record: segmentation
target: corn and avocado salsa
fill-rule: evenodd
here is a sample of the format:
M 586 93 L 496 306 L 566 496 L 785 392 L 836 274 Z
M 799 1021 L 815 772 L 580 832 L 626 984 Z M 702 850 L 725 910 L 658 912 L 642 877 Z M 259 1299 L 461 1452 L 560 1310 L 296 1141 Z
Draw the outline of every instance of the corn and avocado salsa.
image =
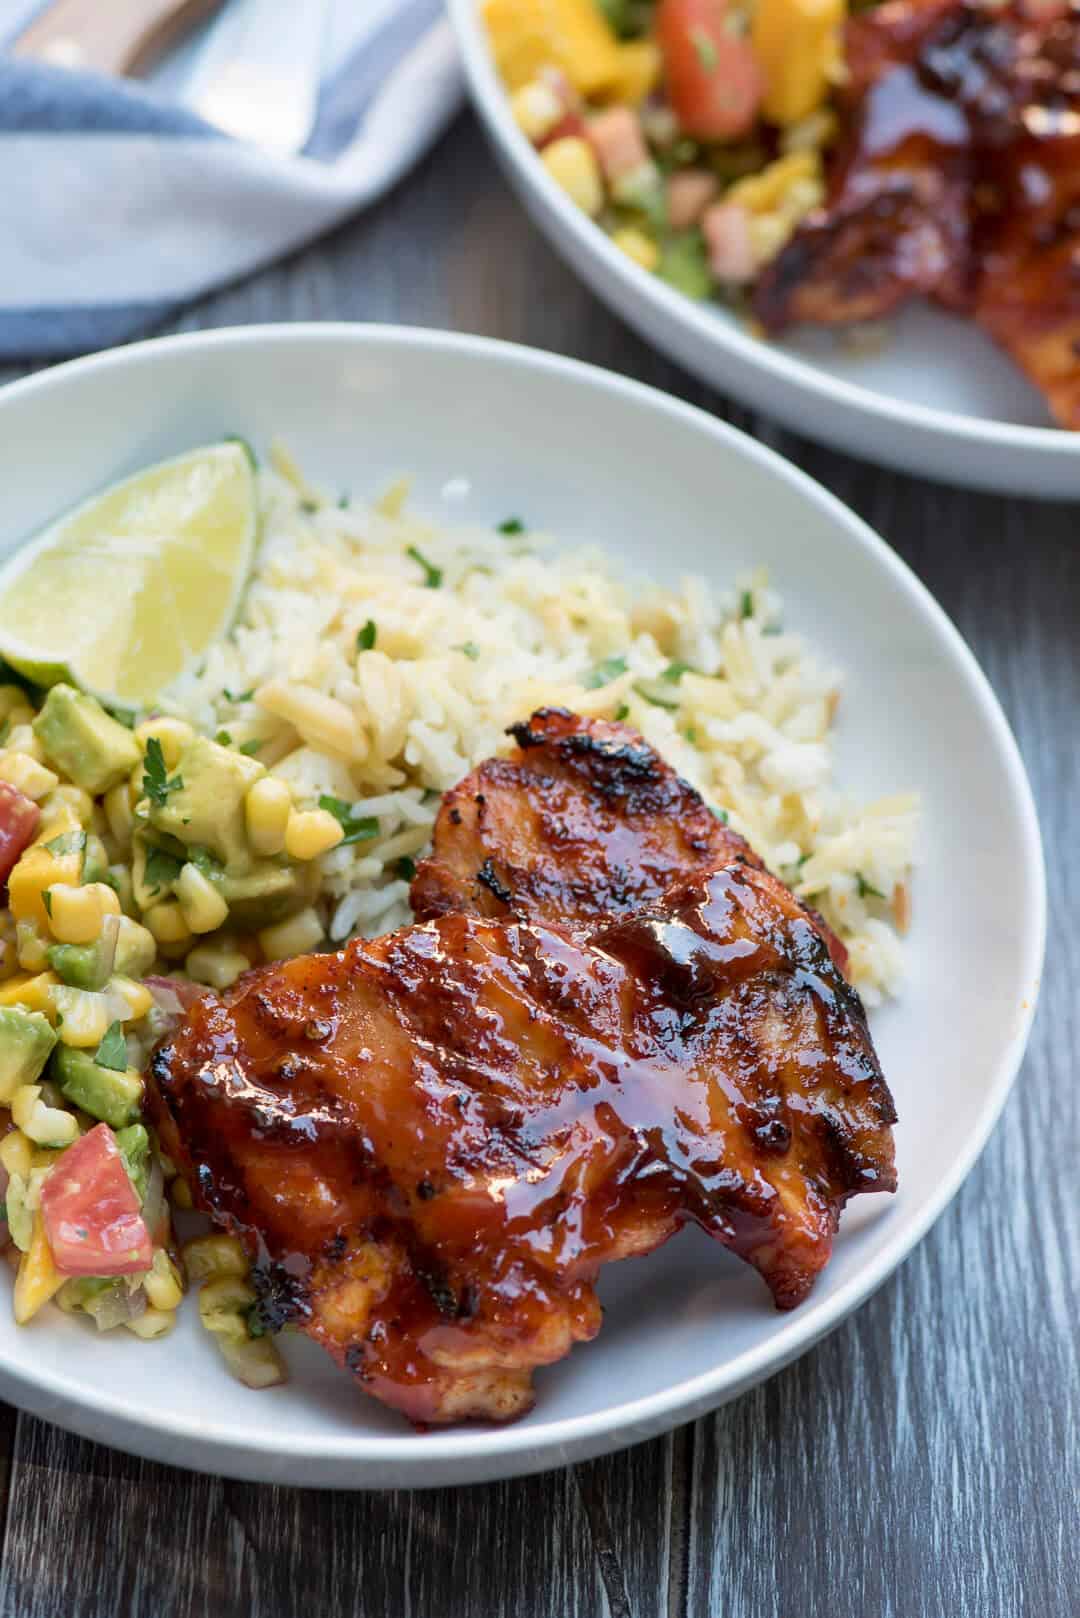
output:
M 41 693 L 14 683 L 0 686 L 0 880 L 6 884 L 6 907 L 0 914 L 0 1108 L 7 1110 L 0 1154 L 10 1255 L 17 1264 L 13 1311 L 22 1325 L 49 1300 L 92 1318 L 100 1330 L 124 1328 L 147 1340 L 167 1334 L 188 1282 L 201 1283 L 200 1315 L 232 1369 L 253 1387 L 281 1379 L 281 1359 L 260 1326 L 246 1256 L 235 1238 L 219 1234 L 178 1244 L 171 1211 L 191 1206 L 191 1196 L 142 1114 L 143 1069 L 153 1046 L 192 996 L 228 987 L 250 965 L 308 950 L 323 941 L 323 927 L 313 902 L 319 887 L 318 857 L 347 839 L 345 806 L 298 809 L 288 784 L 270 775 L 250 746 L 235 747 L 226 732 L 210 739 L 179 718 L 111 714 L 95 697 L 62 682 Z
M 552 178 L 636 263 L 696 300 L 716 297 L 741 307 L 746 289 L 824 197 L 823 154 L 838 132 L 830 94 L 843 75 L 842 36 L 848 0 L 485 0 L 483 12 L 497 69 L 509 93 L 513 116 Z

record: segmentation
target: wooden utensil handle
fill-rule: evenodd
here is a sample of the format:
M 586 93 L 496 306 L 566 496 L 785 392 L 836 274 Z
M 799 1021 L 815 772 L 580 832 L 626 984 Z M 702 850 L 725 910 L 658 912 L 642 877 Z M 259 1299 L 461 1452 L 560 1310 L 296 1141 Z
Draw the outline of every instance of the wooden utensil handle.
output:
M 143 69 L 175 41 L 220 6 L 221 0 L 86 0 L 54 0 L 11 45 L 12 54 L 33 57 L 67 67 L 86 68 L 113 74 L 135 74 Z

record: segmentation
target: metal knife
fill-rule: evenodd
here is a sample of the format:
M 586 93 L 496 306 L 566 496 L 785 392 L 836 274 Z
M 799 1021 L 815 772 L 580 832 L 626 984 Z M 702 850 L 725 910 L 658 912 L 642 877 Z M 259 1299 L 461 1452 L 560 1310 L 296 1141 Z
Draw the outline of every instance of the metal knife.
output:
M 212 33 L 184 101 L 207 120 L 231 134 L 283 157 L 301 151 L 313 127 L 318 99 L 328 0 L 235 0 Z

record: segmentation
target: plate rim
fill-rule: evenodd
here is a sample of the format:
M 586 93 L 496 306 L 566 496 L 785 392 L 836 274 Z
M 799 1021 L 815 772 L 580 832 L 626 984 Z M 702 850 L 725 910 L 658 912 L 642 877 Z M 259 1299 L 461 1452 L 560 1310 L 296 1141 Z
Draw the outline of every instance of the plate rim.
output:
M 0 387 L 0 419 L 23 401 L 95 372 L 118 370 L 186 350 L 237 349 L 324 343 L 447 351 L 513 368 L 540 371 L 604 395 L 612 392 L 681 426 L 719 439 L 823 511 L 886 570 L 950 651 L 989 727 L 1020 822 L 1023 865 L 1030 894 L 1024 937 L 1021 1011 L 988 1079 L 983 1102 L 966 1144 L 917 1215 L 901 1224 L 873 1258 L 826 1300 L 790 1314 L 767 1343 L 667 1388 L 591 1414 L 490 1429 L 448 1428 L 421 1435 L 320 1434 L 314 1442 L 259 1427 L 209 1426 L 162 1408 L 150 1420 L 126 1407 L 121 1396 L 15 1360 L 0 1349 L 0 1373 L 7 1388 L 31 1391 L 26 1407 L 107 1443 L 161 1456 L 174 1464 L 264 1478 L 259 1462 L 289 1460 L 325 1465 L 325 1477 L 297 1480 L 317 1486 L 382 1487 L 387 1479 L 346 1476 L 334 1466 L 369 1463 L 395 1474 L 394 1487 L 416 1487 L 515 1476 L 640 1441 L 723 1403 L 789 1364 L 860 1306 L 911 1253 L 952 1200 L 983 1150 L 1017 1077 L 1036 1009 L 1048 928 L 1046 866 L 1034 796 L 1015 738 L 997 696 L 959 630 L 913 570 L 867 523 L 815 479 L 766 445 L 701 409 L 647 384 L 583 361 L 497 339 L 420 327 L 376 323 L 311 321 L 218 328 L 159 337 L 77 358 Z M 187 1453 L 165 1453 L 156 1437 L 188 1445 Z M 106 1436 L 108 1422 L 117 1424 L 115 1437 Z
M 715 305 L 700 304 L 671 288 L 620 251 L 594 221 L 577 208 L 539 162 L 535 150 L 514 121 L 504 89 L 494 67 L 479 19 L 479 0 L 445 0 L 461 53 L 469 96 L 497 146 L 512 165 L 524 191 L 537 193 L 584 256 L 594 259 L 636 299 L 692 338 L 716 346 L 743 364 L 768 376 L 775 383 L 798 387 L 808 398 L 874 417 L 883 429 L 898 426 L 950 438 L 958 445 L 1024 451 L 1045 462 L 1080 455 L 1080 435 L 1060 427 L 1012 423 L 895 399 L 876 389 L 829 374 L 810 361 L 753 336 L 733 321 L 718 320 Z M 860 458 L 874 459 L 860 451 L 848 450 Z M 754 407 L 771 416 L 776 413 L 767 407 Z

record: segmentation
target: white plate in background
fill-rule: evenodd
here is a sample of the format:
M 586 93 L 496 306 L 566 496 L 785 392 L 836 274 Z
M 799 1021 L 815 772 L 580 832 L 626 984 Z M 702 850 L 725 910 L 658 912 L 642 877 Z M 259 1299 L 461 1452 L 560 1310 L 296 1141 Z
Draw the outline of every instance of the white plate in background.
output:
M 534 221 L 590 288 L 645 339 L 723 393 L 770 415 L 792 430 L 868 459 L 946 481 L 1010 493 L 1055 497 L 1080 497 L 1080 435 L 1052 427 L 1043 399 L 1014 366 L 975 325 L 921 303 L 891 322 L 891 341 L 876 354 L 857 354 L 844 348 L 833 331 L 804 328 L 780 341 L 766 342 L 754 336 L 723 306 L 690 300 L 632 262 L 558 187 L 516 125 L 491 58 L 477 0 L 447 0 L 464 62 L 470 96 L 491 138 L 500 164 Z
M 1032 797 L 1013 739 L 988 684 L 945 614 L 895 554 L 840 503 L 779 457 L 709 416 L 634 382 L 553 356 L 471 337 L 403 329 L 325 324 L 205 332 L 127 347 L 64 365 L 0 390 L 0 530 L 8 550 L 92 491 L 155 460 L 233 432 L 262 448 L 281 435 L 316 481 L 366 495 L 411 472 L 417 506 L 438 519 L 495 522 L 512 512 L 574 544 L 597 542 L 661 581 L 696 571 L 722 584 L 747 565 L 767 564 L 792 628 L 804 632 L 847 675 L 838 728 L 839 778 L 860 794 L 915 787 L 923 794 L 924 830 L 915 881 L 910 980 L 902 999 L 872 1016 L 874 1036 L 899 1109 L 897 1196 L 859 1198 L 845 1217 L 832 1261 L 801 1308 L 779 1315 L 754 1272 L 697 1233 L 683 1233 L 652 1257 L 609 1267 L 599 1287 L 607 1312 L 600 1338 L 538 1376 L 536 1409 L 511 1427 L 466 1427 L 419 1434 L 368 1398 L 311 1343 L 289 1340 L 290 1384 L 255 1393 L 231 1380 L 189 1302 L 174 1335 L 156 1344 L 103 1335 L 52 1308 L 21 1329 L 0 1299 L 0 1395 L 91 1438 L 177 1464 L 267 1481 L 339 1487 L 424 1486 L 480 1481 L 564 1464 L 648 1437 L 733 1397 L 803 1352 L 861 1302 L 907 1254 L 956 1192 L 996 1120 L 1022 1056 L 1037 992 L 1045 925 L 1044 869 Z

